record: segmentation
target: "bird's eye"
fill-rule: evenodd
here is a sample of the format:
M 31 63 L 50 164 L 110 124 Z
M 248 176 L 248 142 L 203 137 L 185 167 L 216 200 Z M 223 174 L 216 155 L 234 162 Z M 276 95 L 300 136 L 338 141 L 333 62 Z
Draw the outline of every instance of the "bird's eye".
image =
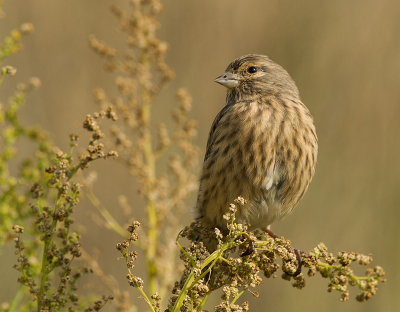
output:
M 253 73 L 257 72 L 258 69 L 256 68 L 258 67 L 250 66 L 247 70 L 248 73 Z

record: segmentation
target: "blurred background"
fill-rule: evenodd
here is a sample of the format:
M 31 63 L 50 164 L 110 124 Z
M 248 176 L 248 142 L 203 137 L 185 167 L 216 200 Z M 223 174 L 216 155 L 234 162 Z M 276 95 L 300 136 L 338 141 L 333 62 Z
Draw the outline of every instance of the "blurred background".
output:
M 166 62 L 176 70 L 176 77 L 159 98 L 153 109 L 155 121 L 169 122 L 170 111 L 176 105 L 175 94 L 178 87 L 187 87 L 195 101 L 191 116 L 199 122 L 198 144 L 204 152 L 209 129 L 214 117 L 224 105 L 225 89 L 213 82 L 234 58 L 251 53 L 265 54 L 288 71 L 297 84 L 302 99 L 314 116 L 319 140 L 319 152 L 316 174 L 305 196 L 291 216 L 273 226 L 274 232 L 291 239 L 293 246 L 309 251 L 322 240 L 333 254 L 342 250 L 373 254 L 374 265 L 382 265 L 389 280 L 381 286 L 377 295 L 365 304 L 356 302 L 357 289 L 350 289 L 350 301 L 343 303 L 338 301 L 339 293 L 326 292 L 328 281 L 317 277 L 307 279 L 307 286 L 299 291 L 282 279 L 266 280 L 257 289 L 261 296 L 257 299 L 248 294 L 239 301 L 250 300 L 251 311 L 397 311 L 400 304 L 399 267 L 400 245 L 400 5 L 397 1 L 343 0 L 332 1 L 302 0 L 236 1 L 230 0 L 204 1 L 167 0 L 160 21 L 159 38 L 171 44 Z M 0 20 L 0 39 L 24 22 L 33 22 L 35 33 L 23 39 L 24 50 L 5 62 L 19 69 L 15 77 L 5 80 L 2 87 L 2 101 L 14 91 L 15 83 L 28 81 L 29 77 L 36 76 L 42 80 L 42 87 L 30 95 L 21 117 L 26 124 L 40 125 L 50 133 L 57 146 L 66 150 L 69 142 L 68 132 L 79 132 L 85 115 L 98 110 L 92 99 L 92 90 L 97 87 L 103 87 L 111 98 L 115 93 L 114 76 L 104 72 L 103 61 L 89 49 L 88 36 L 92 34 L 121 50 L 125 47 L 125 37 L 116 31 L 117 21 L 109 10 L 111 2 L 125 7 L 127 1 L 89 0 L 50 1 L 38 0 L 13 1 L 6 0 L 3 5 L 5 19 Z M 146 309 L 137 292 L 126 284 L 126 270 L 113 246 L 122 239 L 94 223 L 90 214 L 96 213 L 88 201 L 83 200 L 74 218 L 86 227 L 81 243 L 90 253 L 97 248 L 99 263 L 118 279 L 141 309 Z M 107 166 L 96 163 L 91 167 L 98 171 L 99 180 L 94 190 L 112 212 L 118 195 L 128 195 L 130 202 L 137 202 L 137 218 L 140 222 L 144 210 L 136 198 L 135 181 L 116 163 L 109 161 Z M 17 285 L 17 272 L 10 269 L 15 260 L 12 245 L 6 247 L 0 257 L 3 268 L 0 272 L 0 302 L 13 298 Z M 109 294 L 100 284 L 93 285 L 93 279 L 86 279 L 87 291 Z M 122 215 L 116 207 L 114 216 L 122 222 Z M 195 199 L 194 193 L 186 205 L 193 206 Z M 188 224 L 192 219 L 188 212 L 183 223 Z M 104 311 L 114 311 L 112 305 L 107 305 Z

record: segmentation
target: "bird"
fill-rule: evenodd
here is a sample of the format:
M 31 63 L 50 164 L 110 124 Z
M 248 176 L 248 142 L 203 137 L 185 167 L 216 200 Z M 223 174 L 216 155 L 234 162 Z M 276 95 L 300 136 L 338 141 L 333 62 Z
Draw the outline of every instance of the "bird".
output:
M 192 210 L 195 219 L 207 228 L 227 229 L 227 222 L 223 217 L 229 210 L 229 205 L 239 196 L 248 201 L 246 205 L 237 207 L 236 223 L 248 224 L 249 230 L 261 229 L 270 233 L 270 225 L 288 216 L 303 197 L 314 175 L 318 149 L 318 141 L 312 115 L 300 99 L 299 92 L 293 80 L 285 69 L 264 55 L 250 54 L 239 57 L 231 62 L 222 75 L 214 80 L 228 89 L 225 104 L 214 120 L 209 133 L 204 160 L 199 179 L 200 184 L 196 204 Z

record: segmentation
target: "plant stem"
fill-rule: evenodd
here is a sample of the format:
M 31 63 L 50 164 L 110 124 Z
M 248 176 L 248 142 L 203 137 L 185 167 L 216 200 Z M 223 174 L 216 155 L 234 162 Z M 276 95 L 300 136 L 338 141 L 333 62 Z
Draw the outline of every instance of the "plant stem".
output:
M 208 269 L 201 274 L 201 275 L 196 278 L 193 269 L 188 276 L 184 285 L 177 299 L 173 308 L 172 312 L 179 312 L 185 297 L 190 289 L 202 278 L 208 273 L 226 250 L 231 248 L 236 245 L 233 238 L 233 240 L 223 245 L 219 250 L 215 251 L 208 257 L 204 261 L 201 266 L 202 270 L 209 265 Z
M 143 292 L 142 288 L 138 287 L 134 287 L 137 288 L 139 290 L 147 304 L 148 304 L 152 312 L 155 312 L 154 308 L 151 303 L 151 302 L 144 291 Z
M 38 294 L 36 295 L 37 299 L 37 311 L 40 312 L 41 310 L 42 296 L 44 292 L 44 284 L 45 284 L 48 272 L 47 271 L 47 256 L 49 248 L 51 245 L 53 236 L 52 232 L 50 236 L 46 241 L 45 239 L 45 244 L 43 252 L 42 264 L 41 273 L 42 275 L 40 284 L 40 288 Z M 54 206 L 54 211 L 56 211 L 59 199 L 60 199 L 60 191 L 59 191 L 56 198 Z M 56 229 L 57 224 L 58 220 L 54 219 L 51 226 L 50 230 L 52 231 Z M 59 182 L 59 189 L 61 186 L 61 182 Z
M 146 252 L 146 263 L 149 280 L 148 285 L 148 290 L 150 294 L 156 293 L 158 289 L 158 281 L 157 279 L 158 273 L 156 253 L 158 242 L 158 234 L 159 234 L 157 214 L 155 204 L 150 195 L 147 199 L 148 227 L 147 237 L 148 241 Z M 144 147 L 143 148 L 144 155 L 148 172 L 147 176 L 145 178 L 145 186 L 149 193 L 152 193 L 156 173 L 154 152 L 153 151 L 151 142 L 152 140 L 150 128 L 150 104 L 151 106 L 149 91 L 146 85 L 147 80 L 141 85 L 142 107 L 142 114 L 143 130 L 142 135 Z M 150 71 L 150 67 L 147 49 L 145 48 L 142 53 L 141 59 L 141 63 L 145 69 L 144 71 L 147 75 Z
M 9 309 L 6 311 L 11 312 L 17 311 L 18 306 L 24 296 L 24 292 L 25 290 L 24 286 L 20 286 L 14 298 L 11 302 Z
M 146 251 L 146 260 L 147 268 L 149 279 L 149 293 L 152 294 L 156 293 L 158 289 L 158 279 L 157 281 L 158 270 L 156 262 L 157 261 L 156 256 L 156 252 L 158 241 L 157 217 L 156 214 L 154 204 L 153 202 L 149 201 L 147 206 L 148 210 L 148 232 L 147 236 L 148 240 L 148 245 Z
M 107 225 L 106 227 L 112 230 L 117 233 L 123 237 L 126 237 L 127 233 L 126 229 L 122 228 L 121 226 L 114 218 L 106 208 L 102 205 L 101 201 L 100 201 L 89 187 L 85 187 L 86 195 L 88 198 L 92 203 L 98 210 L 103 217 Z
M 53 234 L 49 239 L 45 241 L 45 245 L 44 247 L 42 263 L 41 274 L 42 274 L 39 293 L 37 295 L 38 304 L 37 307 L 37 311 L 40 312 L 41 310 L 41 298 L 44 292 L 44 285 L 46 281 L 46 278 L 48 273 L 46 269 L 47 265 L 47 256 L 49 248 L 50 244 L 51 245 Z M 51 230 L 55 229 L 57 225 L 57 220 L 53 220 L 51 227 Z
M 237 294 L 235 298 L 234 298 L 230 304 L 229 308 L 230 307 L 232 307 L 232 306 L 237 300 L 237 298 L 238 300 L 240 296 L 244 293 L 245 289 L 244 289 L 239 293 Z
M 49 249 L 50 248 L 51 248 L 53 236 L 57 226 L 58 220 L 54 218 L 50 229 L 52 232 L 50 236 L 46 241 L 45 239 L 45 244 L 43 252 L 42 264 L 41 273 L 42 274 L 41 278 L 40 287 L 39 291 L 36 296 L 37 298 L 37 311 L 40 312 L 41 310 L 42 298 L 44 291 L 44 287 L 48 273 L 50 273 L 52 269 L 48 272 L 47 271 L 47 256 Z M 60 181 L 58 186 L 58 190 L 59 190 L 56 198 L 55 201 L 53 213 L 57 210 L 58 204 L 61 197 L 61 191 L 60 193 L 61 185 L 61 181 Z M 68 181 L 72 178 L 79 168 L 79 166 L 77 170 L 72 172 L 67 181 Z

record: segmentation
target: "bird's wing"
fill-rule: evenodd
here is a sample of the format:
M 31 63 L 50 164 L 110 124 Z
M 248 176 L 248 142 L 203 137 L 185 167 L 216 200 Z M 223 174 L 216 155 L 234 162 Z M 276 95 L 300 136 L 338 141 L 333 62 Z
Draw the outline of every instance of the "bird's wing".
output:
M 211 154 L 213 145 L 216 138 L 216 130 L 221 119 L 229 108 L 229 106 L 225 106 L 217 115 L 214 120 L 210 129 L 206 147 L 206 151 L 204 159 L 205 162 Z

